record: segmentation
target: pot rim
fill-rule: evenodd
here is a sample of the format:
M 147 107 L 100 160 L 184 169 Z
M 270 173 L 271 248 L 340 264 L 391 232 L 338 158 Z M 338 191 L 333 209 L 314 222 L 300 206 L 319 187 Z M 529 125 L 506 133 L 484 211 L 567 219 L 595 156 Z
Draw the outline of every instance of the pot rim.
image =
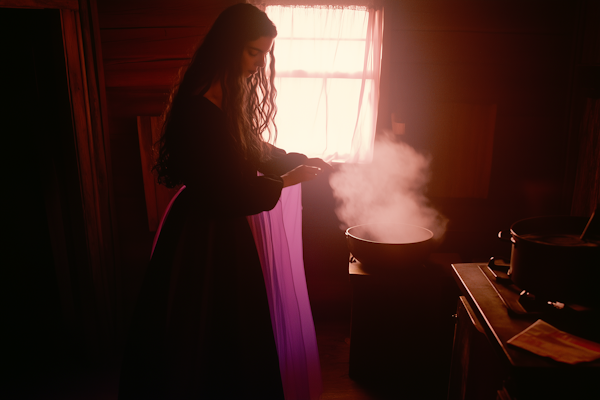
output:
M 575 224 L 581 223 L 581 231 L 582 233 L 588 218 L 580 216 L 560 215 L 550 215 L 548 216 L 539 216 L 522 219 L 513 223 L 510 228 L 510 232 L 513 243 L 517 240 L 544 246 L 553 247 L 569 248 L 572 247 L 589 247 L 586 246 L 550 243 L 523 236 L 525 235 L 565 235 L 569 234 L 570 235 L 579 233 L 579 229 L 574 229 Z M 556 232 L 545 232 L 542 228 L 544 227 L 536 227 L 534 223 L 538 221 L 546 224 L 549 222 L 555 222 L 559 228 L 561 222 L 567 221 L 571 223 L 570 230 L 565 225 L 563 230 L 560 229 Z M 524 228 L 525 232 L 520 231 Z M 588 246 L 592 247 L 596 246 Z
M 381 245 L 407 245 L 427 242 L 433 239 L 434 233 L 427 228 L 420 226 L 412 224 L 400 223 L 382 223 L 377 222 L 373 223 L 368 223 L 352 226 L 346 229 L 345 233 L 347 238 L 351 237 L 356 240 L 363 242 L 376 244 Z M 408 226 L 419 229 L 425 231 L 429 234 L 429 237 L 423 240 L 401 243 L 392 243 L 376 241 L 365 239 L 352 234 L 350 231 L 351 229 L 363 227 L 370 225 L 391 225 L 396 226 L 400 225 L 404 226 Z

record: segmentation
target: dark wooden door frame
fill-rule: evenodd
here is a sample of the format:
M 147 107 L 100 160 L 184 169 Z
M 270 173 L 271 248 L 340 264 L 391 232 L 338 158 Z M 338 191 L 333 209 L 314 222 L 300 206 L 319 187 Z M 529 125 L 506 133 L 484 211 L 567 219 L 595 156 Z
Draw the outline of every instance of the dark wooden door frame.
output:
M 105 90 L 96 0 L 0 0 L 0 8 L 56 9 L 60 11 L 66 71 L 79 176 L 81 208 L 83 212 L 87 264 L 75 267 L 88 269 L 82 273 L 90 277 L 85 288 L 78 288 L 79 291 L 91 290 L 91 301 L 84 311 L 86 341 L 92 357 L 105 353 L 116 337 L 118 316 L 117 299 L 119 280 L 115 247 L 116 243 L 113 200 Z M 55 254 L 58 281 L 69 282 L 69 267 L 62 265 L 58 249 Z M 63 293 L 63 306 L 66 320 L 81 318 L 69 312 L 67 303 L 73 299 L 71 295 Z

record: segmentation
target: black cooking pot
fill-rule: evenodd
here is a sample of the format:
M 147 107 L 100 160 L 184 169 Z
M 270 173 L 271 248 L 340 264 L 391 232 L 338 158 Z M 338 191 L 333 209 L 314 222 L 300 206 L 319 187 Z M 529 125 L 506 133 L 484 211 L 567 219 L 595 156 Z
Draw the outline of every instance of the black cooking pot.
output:
M 544 301 L 557 301 L 591 306 L 600 304 L 600 243 L 580 240 L 580 236 L 589 220 L 583 217 L 563 216 L 547 216 L 524 219 L 513 224 L 510 230 L 510 238 L 512 249 L 509 274 L 513 283 Z M 507 237 L 506 232 L 501 232 L 500 237 Z
M 433 233 L 428 229 L 418 226 L 406 224 L 364 224 L 351 227 L 346 230 L 346 236 L 348 247 L 351 253 L 362 265 L 362 269 L 368 272 L 393 273 L 410 266 L 415 266 L 423 263 L 430 253 L 433 247 Z

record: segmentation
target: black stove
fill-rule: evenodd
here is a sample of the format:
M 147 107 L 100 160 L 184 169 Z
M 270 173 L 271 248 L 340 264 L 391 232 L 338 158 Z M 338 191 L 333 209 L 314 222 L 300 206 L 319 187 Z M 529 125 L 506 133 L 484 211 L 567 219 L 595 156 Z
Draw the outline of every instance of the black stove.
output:
M 530 293 L 524 288 L 520 288 L 512 282 L 508 273 L 510 265 L 501 260 L 492 257 L 487 264 L 480 264 L 479 268 L 494 289 L 512 317 L 530 319 L 542 319 L 560 329 L 593 341 L 600 341 L 600 314 L 599 310 L 589 306 L 559 301 L 562 299 L 547 299 L 536 297 L 535 293 Z

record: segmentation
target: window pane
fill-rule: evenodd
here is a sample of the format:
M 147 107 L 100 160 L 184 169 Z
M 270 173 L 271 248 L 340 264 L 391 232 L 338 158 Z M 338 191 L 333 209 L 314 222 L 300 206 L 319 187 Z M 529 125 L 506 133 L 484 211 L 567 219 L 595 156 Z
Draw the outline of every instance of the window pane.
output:
M 359 39 L 364 40 L 367 34 L 368 18 L 366 8 L 348 9 L 272 6 L 267 6 L 266 12 L 271 20 L 276 24 L 278 32 L 278 38 L 320 38 L 318 39 L 331 38 L 335 39 L 342 37 L 349 39 Z
M 327 72 L 350 73 L 362 72 L 364 67 L 365 41 L 349 40 L 296 40 L 282 39 L 276 38 L 275 52 L 277 73 L 283 73 L 295 71 L 303 71 L 311 73 L 323 73 Z
M 381 43 L 372 43 L 366 55 L 367 31 L 374 28 L 369 25 L 369 12 L 366 8 L 358 9 L 347 9 L 311 7 L 269 6 L 265 11 L 277 26 L 278 34 L 275 43 L 277 101 L 278 113 L 275 121 L 278 128 L 278 146 L 288 151 L 300 152 L 310 156 L 343 162 L 349 160 L 365 162 L 370 160 L 374 134 L 377 98 L 374 70 L 379 74 L 379 62 L 373 60 L 373 49 Z M 365 56 L 370 62 L 365 63 Z
M 373 131 L 373 112 L 361 113 L 361 119 L 357 122 L 362 81 L 353 79 L 319 78 L 275 78 L 278 89 L 278 113 L 276 119 L 279 134 L 277 145 L 287 150 L 300 152 L 312 157 L 338 153 L 333 157 L 338 162 L 351 154 L 353 137 L 363 138 L 363 149 L 370 150 L 372 136 L 363 133 Z M 365 80 L 362 106 L 372 108 L 373 88 L 373 80 Z

